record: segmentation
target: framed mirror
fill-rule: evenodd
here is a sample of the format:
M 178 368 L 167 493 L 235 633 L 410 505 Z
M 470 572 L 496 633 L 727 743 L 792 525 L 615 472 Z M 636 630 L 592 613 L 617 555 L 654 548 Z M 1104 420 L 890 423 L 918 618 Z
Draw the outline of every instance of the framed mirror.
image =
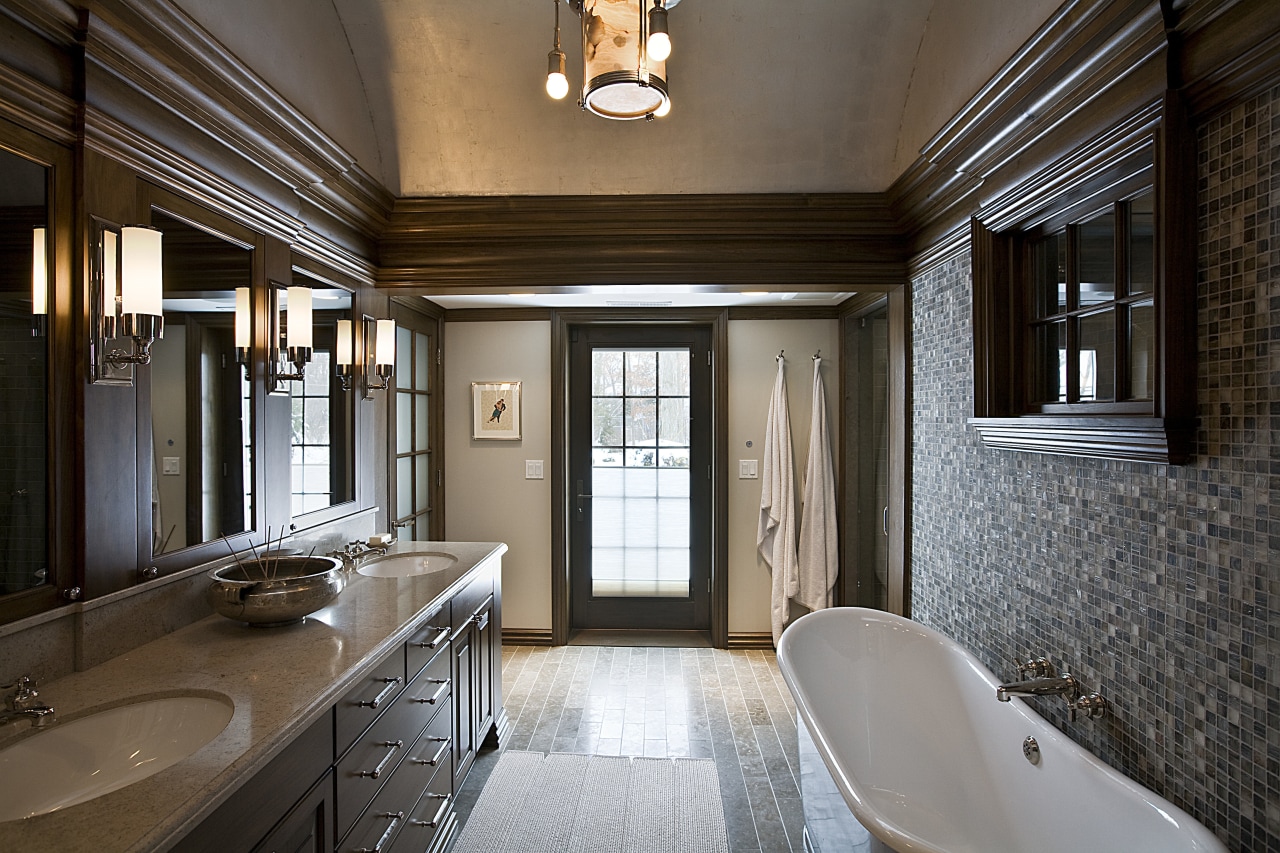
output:
M 159 208 L 152 209 L 151 225 L 163 234 L 163 337 L 152 344 L 150 365 L 151 475 L 151 553 L 155 557 L 250 531 L 254 523 L 253 406 L 249 351 L 244 340 L 237 340 L 237 298 L 245 310 L 251 306 L 254 248 L 251 244 Z
M 273 282 L 278 332 L 272 335 L 278 351 L 273 361 L 278 373 L 297 377 L 276 382 L 276 391 L 290 397 L 290 517 L 297 519 L 355 500 L 355 403 L 357 392 L 353 375 L 355 355 L 351 292 L 296 269 L 289 286 Z M 297 329 L 298 305 L 293 312 L 291 331 L 290 299 L 309 298 L 309 309 L 302 314 L 310 318 L 310 349 L 308 361 L 299 362 Z
M 51 396 L 49 385 L 49 317 L 52 246 L 48 198 L 49 168 L 0 148 L 0 386 L 6 390 L 0 397 L 0 456 L 0 595 L 31 592 L 51 583 L 49 539 L 49 436 Z

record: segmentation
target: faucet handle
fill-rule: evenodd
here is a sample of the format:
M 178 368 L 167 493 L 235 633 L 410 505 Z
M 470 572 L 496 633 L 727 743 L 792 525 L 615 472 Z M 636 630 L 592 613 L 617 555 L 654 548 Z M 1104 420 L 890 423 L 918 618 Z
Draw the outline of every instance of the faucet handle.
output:
M 1069 717 L 1070 721 L 1075 722 L 1077 712 L 1083 713 L 1086 719 L 1099 718 L 1103 716 L 1106 710 L 1106 701 L 1098 692 L 1091 692 L 1076 697 L 1068 703 Z
M 1021 677 L 1029 676 L 1038 678 L 1053 677 L 1058 674 L 1056 667 L 1046 658 L 1042 656 L 1028 659 L 1025 663 L 1015 657 L 1014 662 Z
M 21 711 L 29 709 L 35 705 L 38 694 L 34 689 L 35 682 L 27 676 L 20 676 L 16 682 L 10 684 L 2 685 L 3 689 L 16 688 L 15 692 L 5 697 L 5 704 L 8 709 L 14 711 Z

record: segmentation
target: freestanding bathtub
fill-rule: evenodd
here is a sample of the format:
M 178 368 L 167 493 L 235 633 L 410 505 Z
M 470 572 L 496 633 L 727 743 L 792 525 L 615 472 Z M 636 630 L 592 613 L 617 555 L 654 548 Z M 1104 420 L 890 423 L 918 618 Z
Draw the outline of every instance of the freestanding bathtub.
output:
M 810 849 L 951 853 L 1076 853 L 1080 850 L 1225 853 L 1225 847 L 1189 814 L 1111 768 L 1070 740 L 1018 697 L 1007 703 L 996 701 L 997 678 L 964 649 L 941 634 L 902 617 L 863 608 L 836 608 L 807 614 L 785 630 L 778 647 L 778 662 L 798 706 L 802 748 L 808 738 L 830 776 L 818 779 L 802 759 L 802 787 Z M 825 848 L 813 835 L 815 824 L 837 826 L 850 816 L 832 813 L 830 797 L 822 801 L 822 786 L 836 788 L 857 823 Z M 1024 757 L 1023 739 L 1034 736 L 1040 751 L 1038 765 Z

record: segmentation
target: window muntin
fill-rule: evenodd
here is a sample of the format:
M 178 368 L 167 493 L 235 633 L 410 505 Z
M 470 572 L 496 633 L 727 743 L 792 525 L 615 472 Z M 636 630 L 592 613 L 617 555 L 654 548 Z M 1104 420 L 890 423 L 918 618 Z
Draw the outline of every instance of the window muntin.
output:
M 1081 406 L 1111 405 L 1126 413 L 1148 410 L 1153 398 L 1155 359 L 1153 283 L 1155 243 L 1152 192 L 1147 190 L 1046 235 L 1025 241 L 1024 272 L 1028 297 L 1026 390 L 1029 410 L 1045 413 L 1064 413 Z

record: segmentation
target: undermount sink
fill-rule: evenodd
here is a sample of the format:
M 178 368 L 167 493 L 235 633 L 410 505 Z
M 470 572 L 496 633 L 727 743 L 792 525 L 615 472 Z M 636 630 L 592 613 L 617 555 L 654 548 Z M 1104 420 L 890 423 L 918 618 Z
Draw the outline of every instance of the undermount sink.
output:
M 440 552 L 417 552 L 406 554 L 389 556 L 363 563 L 357 567 L 357 572 L 363 575 L 373 577 L 411 577 L 446 570 L 457 564 L 457 558 L 452 555 Z
M 188 757 L 221 733 L 232 717 L 234 706 L 229 698 L 197 695 L 143 699 L 64 722 L 54 722 L 46 729 L 0 749 L 0 821 L 19 820 L 81 803 L 144 779 Z

